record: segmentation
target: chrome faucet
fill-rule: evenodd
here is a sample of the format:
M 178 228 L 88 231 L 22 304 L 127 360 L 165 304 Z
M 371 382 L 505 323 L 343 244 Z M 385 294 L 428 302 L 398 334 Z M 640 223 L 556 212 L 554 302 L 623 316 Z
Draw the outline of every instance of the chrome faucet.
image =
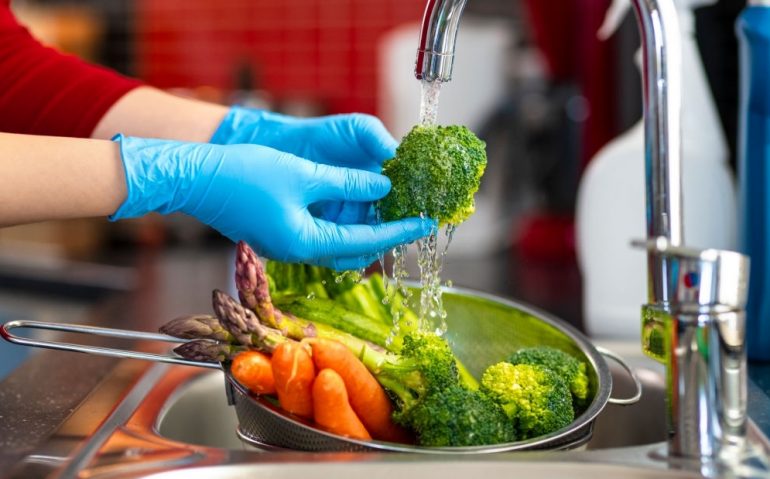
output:
M 451 80 L 457 33 L 461 16 L 467 0 L 428 0 L 421 28 L 415 71 L 417 79 L 431 82 L 435 81 L 446 82 Z
M 737 253 L 713 250 L 693 250 L 684 247 L 681 175 L 681 134 L 680 121 L 682 70 L 680 35 L 674 0 L 632 0 L 642 40 L 643 60 L 643 102 L 644 108 L 647 241 L 637 243 L 648 251 L 648 304 L 642 307 L 643 347 L 646 353 L 667 365 L 669 456 L 701 460 L 721 458 L 742 449 L 746 429 L 746 364 L 743 327 L 748 277 L 748 257 Z M 457 31 L 466 0 L 428 0 L 423 20 L 415 70 L 416 77 L 421 80 L 444 82 L 451 80 Z

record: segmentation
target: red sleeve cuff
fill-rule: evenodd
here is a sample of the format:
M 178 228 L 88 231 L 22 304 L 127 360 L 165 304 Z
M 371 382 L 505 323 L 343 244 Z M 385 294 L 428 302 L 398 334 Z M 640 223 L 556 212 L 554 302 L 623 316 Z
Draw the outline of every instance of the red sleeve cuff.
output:
M 0 131 L 15 133 L 77 137 L 88 137 L 104 115 L 119 98 L 143 83 L 122 76 L 107 69 L 88 64 L 74 57 L 62 54 L 40 44 L 23 28 L 19 25 L 4 2 L 0 2 Z

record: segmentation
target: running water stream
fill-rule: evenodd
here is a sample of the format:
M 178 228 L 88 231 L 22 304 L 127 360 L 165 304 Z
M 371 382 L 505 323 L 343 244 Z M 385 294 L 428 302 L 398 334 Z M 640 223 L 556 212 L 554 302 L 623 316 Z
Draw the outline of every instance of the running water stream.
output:
M 433 332 L 442 336 L 446 331 L 446 312 L 443 307 L 440 273 L 443 265 L 443 261 L 455 230 L 455 225 L 447 225 L 445 232 L 447 238 L 446 245 L 442 250 L 439 246 L 439 238 L 440 232 L 439 228 L 434 229 L 429 236 L 416 243 L 421 290 L 419 308 L 419 321 L 417 325 L 407 324 L 401 324 L 401 316 L 394 311 L 394 336 L 402 328 L 412 329 L 416 326 L 420 331 Z M 435 125 L 437 121 L 438 105 L 441 86 L 441 82 L 429 82 L 422 80 L 422 89 L 419 124 L 425 126 Z M 411 294 L 404 284 L 404 280 L 409 276 L 406 265 L 407 251 L 407 245 L 396 247 L 393 253 L 394 259 L 392 277 L 394 285 L 390 286 L 385 273 L 384 262 L 382 258 L 383 274 L 386 278 L 386 288 L 393 288 L 408 299 Z

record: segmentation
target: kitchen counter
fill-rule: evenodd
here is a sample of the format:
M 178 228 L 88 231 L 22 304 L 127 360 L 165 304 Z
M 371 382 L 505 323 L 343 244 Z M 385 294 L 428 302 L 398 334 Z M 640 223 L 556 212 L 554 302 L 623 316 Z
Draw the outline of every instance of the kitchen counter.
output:
M 80 354 L 46 350 L 36 354 L 0 383 L 0 472 L 1 477 L 14 477 L 14 471 L 24 470 L 25 477 L 37 470 L 50 472 L 52 465 L 61 465 L 75 452 L 85 438 L 93 434 L 119 401 L 152 366 L 148 363 L 132 360 L 121 361 Z M 108 327 L 154 331 L 163 323 L 178 315 L 210 311 L 210 290 L 217 288 L 232 291 L 231 249 L 203 252 L 191 250 L 175 251 L 140 258 L 137 262 L 137 287 L 133 293 L 103 296 L 92 304 L 82 322 Z M 749 394 L 749 407 L 751 418 L 770 437 L 770 364 L 752 364 L 750 368 L 751 382 Z M 103 396 L 101 406 L 89 411 L 76 409 L 97 388 Z M 57 430 L 66 418 L 68 426 L 75 415 L 77 428 L 65 431 Z M 104 339 L 97 339 L 96 343 L 105 344 Z
M 161 254 L 147 254 L 136 259 L 135 268 L 124 268 L 135 273 L 124 277 L 134 283 L 130 294 L 115 284 L 100 289 L 89 283 L 82 288 L 77 284 L 64 284 L 63 289 L 52 286 L 63 284 L 50 278 L 0 281 L 0 291 L 11 296 L 23 291 L 26 297 L 32 287 L 42 292 L 37 299 L 55 305 L 57 297 L 78 296 L 83 314 L 79 319 L 67 314 L 62 320 L 106 327 L 157 332 L 158 327 L 173 317 L 183 314 L 210 311 L 210 291 L 215 288 L 227 289 L 230 282 L 230 249 L 203 252 L 196 250 L 171 251 Z M 34 354 L 0 383 L 0 472 L 0 476 L 32 453 L 34 460 L 55 460 L 62 451 L 52 451 L 51 458 L 39 457 L 44 444 L 97 386 L 112 380 L 111 394 L 115 401 L 137 380 L 148 364 L 141 361 L 122 361 L 110 358 L 52 350 L 36 350 Z M 55 335 L 56 339 L 117 347 L 131 348 L 138 345 L 122 341 L 78 335 Z M 94 430 L 111 410 L 106 406 L 101 417 L 90 417 L 82 423 L 89 423 L 80 433 L 85 436 Z M 121 363 L 136 363 L 133 368 L 120 368 Z M 64 453 L 70 452 L 77 444 L 66 444 Z M 25 319 L 41 319 L 32 314 L 24 314 Z M 42 318 L 47 321 L 58 321 L 49 314 Z M 36 299 L 32 296 L 25 302 L 31 305 Z M 17 301 L 16 310 L 20 310 L 24 302 Z M 70 303 L 72 299 L 62 299 L 62 304 Z M 9 345 L 21 351 L 21 346 Z M 0 312 L 5 304 L 0 301 Z

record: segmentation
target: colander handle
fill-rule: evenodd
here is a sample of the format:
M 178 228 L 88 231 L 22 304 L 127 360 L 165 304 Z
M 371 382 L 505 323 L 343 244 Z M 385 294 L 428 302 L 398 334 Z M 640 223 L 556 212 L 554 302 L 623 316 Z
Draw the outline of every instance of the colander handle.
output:
M 632 379 L 635 385 L 636 393 L 632 396 L 628 398 L 614 398 L 610 397 L 608 400 L 609 403 L 619 405 L 631 405 L 637 403 L 641 399 L 642 391 L 642 384 L 635 371 L 626 363 L 624 359 L 617 354 L 603 347 L 596 347 L 597 351 L 605 357 L 613 360 L 626 370 Z
M 147 340 L 174 343 L 185 343 L 185 340 L 162 334 L 91 326 L 61 323 L 57 323 L 23 320 L 12 320 L 0 325 L 0 336 L 7 341 L 20 345 L 93 354 L 124 359 L 138 359 L 159 362 L 217 369 L 221 369 L 219 363 L 211 363 L 188 360 L 175 355 L 166 355 L 119 349 L 37 339 L 15 335 L 9 332 L 14 329 L 36 329 L 67 332 L 136 340 Z

